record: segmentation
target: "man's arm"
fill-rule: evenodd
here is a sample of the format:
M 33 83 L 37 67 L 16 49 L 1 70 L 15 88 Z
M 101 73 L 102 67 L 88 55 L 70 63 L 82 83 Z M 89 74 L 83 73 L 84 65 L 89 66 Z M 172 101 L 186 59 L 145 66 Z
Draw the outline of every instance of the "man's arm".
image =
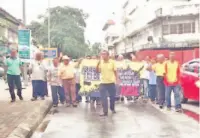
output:
M 8 67 L 8 65 L 7 58 L 4 62 L 3 66 L 4 70 L 4 80 L 6 80 L 6 78 Z
M 96 71 L 100 73 L 101 72 L 100 65 L 100 60 L 99 60 L 96 67 Z

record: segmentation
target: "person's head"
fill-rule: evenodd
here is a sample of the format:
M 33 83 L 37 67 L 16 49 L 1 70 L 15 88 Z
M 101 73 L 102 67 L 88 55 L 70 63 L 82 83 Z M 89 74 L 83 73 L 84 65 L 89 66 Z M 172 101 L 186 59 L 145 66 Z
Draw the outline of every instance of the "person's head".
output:
M 136 58 L 138 61 L 142 61 L 143 59 L 141 54 L 137 53 L 136 54 Z
M 146 56 L 145 59 L 145 61 L 150 62 L 150 56 Z
M 68 65 L 70 61 L 70 58 L 66 55 L 62 57 L 63 63 L 66 65 Z
M 175 53 L 174 52 L 170 52 L 169 55 L 169 59 L 170 61 L 174 61 L 175 59 Z
M 111 59 L 115 60 L 115 56 L 116 55 L 112 54 L 110 56 Z
M 35 58 L 35 59 L 39 61 L 40 59 L 41 61 L 43 57 L 42 52 L 37 52 Z
M 17 56 L 17 50 L 15 49 L 11 49 L 10 52 L 10 57 L 12 58 L 16 58 Z
M 91 59 L 97 59 L 96 56 L 92 56 Z
M 56 68 L 58 66 L 59 62 L 59 57 L 58 59 L 57 57 L 53 59 L 53 64 Z
M 156 62 L 155 58 L 152 58 L 151 61 L 152 64 L 155 64 Z
M 107 50 L 103 50 L 101 53 L 101 56 L 103 60 L 108 60 L 109 58 L 109 52 Z
M 137 59 L 135 55 L 132 55 L 131 57 L 131 61 L 136 61 Z
M 118 61 L 122 61 L 124 59 L 123 55 L 119 55 L 118 57 Z
M 91 59 L 91 56 L 89 54 L 87 57 L 86 55 L 86 59 Z
M 158 54 L 157 57 L 157 61 L 160 63 L 164 62 L 165 58 L 163 54 Z

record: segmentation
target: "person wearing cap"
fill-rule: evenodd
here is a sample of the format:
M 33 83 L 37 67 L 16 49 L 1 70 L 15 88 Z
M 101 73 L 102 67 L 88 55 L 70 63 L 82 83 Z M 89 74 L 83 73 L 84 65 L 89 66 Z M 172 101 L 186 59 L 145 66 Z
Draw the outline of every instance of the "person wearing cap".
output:
M 115 102 L 116 88 L 115 83 L 118 82 L 118 78 L 117 75 L 115 62 L 111 59 L 109 57 L 109 52 L 107 50 L 103 50 L 101 53 L 102 60 L 99 60 L 98 64 L 97 65 L 97 71 L 101 73 L 101 77 L 100 92 L 102 103 L 103 109 L 103 113 L 99 115 L 102 116 L 107 116 L 108 114 L 108 101 L 107 97 L 108 95 L 109 93 L 110 101 L 110 111 L 111 109 L 112 113 L 116 113 L 115 108 Z M 108 92 L 108 94 L 106 93 Z
M 167 62 L 166 60 L 165 69 L 165 77 L 166 93 L 166 101 L 168 110 L 172 109 L 171 108 L 171 94 L 172 90 L 174 92 L 175 108 L 176 112 L 180 112 L 182 111 L 180 95 L 180 91 L 181 87 L 179 82 L 180 80 L 180 66 L 179 62 L 175 60 L 175 54 L 174 52 L 170 52 L 169 56 L 169 60 Z
M 65 92 L 66 102 L 66 106 L 69 107 L 72 102 L 73 107 L 77 107 L 76 98 L 76 92 L 75 83 L 76 85 L 75 78 L 75 69 L 73 65 L 71 64 L 70 63 L 70 59 L 67 55 L 63 56 L 62 61 L 63 59 L 63 64 L 59 67 L 58 74 L 58 75 L 62 81 L 62 84 Z M 71 102 L 70 100 L 71 98 Z
M 32 98 L 31 100 L 33 101 L 37 100 L 38 97 L 41 97 L 42 100 L 44 100 L 45 94 L 45 86 L 46 76 L 47 70 L 45 64 L 43 60 L 43 57 L 42 52 L 37 52 L 35 56 L 35 60 L 32 61 L 29 66 L 29 71 L 33 74 L 31 75 L 32 81 L 32 87 L 33 91 Z
M 165 68 L 165 58 L 163 54 L 158 54 L 157 57 L 157 63 L 152 66 L 152 68 L 154 71 L 156 75 L 156 79 L 157 93 L 157 99 L 158 97 L 157 101 L 158 99 L 157 103 L 158 102 L 160 108 L 162 109 L 165 102 L 165 86 L 164 82 Z

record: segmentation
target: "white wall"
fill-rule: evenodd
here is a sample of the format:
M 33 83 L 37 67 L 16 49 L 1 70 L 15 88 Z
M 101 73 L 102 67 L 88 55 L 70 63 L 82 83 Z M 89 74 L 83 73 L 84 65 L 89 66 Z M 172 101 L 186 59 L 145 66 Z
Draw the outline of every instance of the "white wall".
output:
M 117 55 L 124 53 L 125 51 L 125 46 L 124 48 L 125 45 L 123 41 L 119 42 L 118 44 L 116 44 L 115 48 L 116 54 L 119 54 Z

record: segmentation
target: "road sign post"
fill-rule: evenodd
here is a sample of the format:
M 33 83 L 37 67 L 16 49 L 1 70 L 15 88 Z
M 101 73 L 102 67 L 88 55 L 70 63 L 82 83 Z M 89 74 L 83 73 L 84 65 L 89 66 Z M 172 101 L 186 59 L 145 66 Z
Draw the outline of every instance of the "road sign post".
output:
M 18 45 L 19 57 L 24 64 L 24 69 L 22 75 L 23 73 L 24 85 L 27 86 L 28 86 L 28 77 L 27 73 L 28 69 L 28 64 L 30 61 L 30 57 L 31 49 L 30 51 L 31 47 L 30 49 L 31 45 L 31 31 L 27 29 L 20 29 L 22 30 L 18 30 Z

